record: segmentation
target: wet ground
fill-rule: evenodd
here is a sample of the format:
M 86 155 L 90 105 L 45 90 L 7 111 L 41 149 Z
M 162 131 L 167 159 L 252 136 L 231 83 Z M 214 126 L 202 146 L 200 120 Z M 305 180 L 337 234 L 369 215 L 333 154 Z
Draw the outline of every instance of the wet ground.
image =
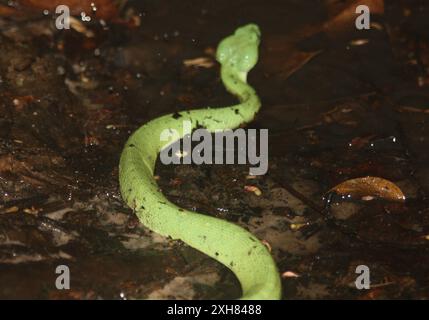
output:
M 283 276 L 283 299 L 429 299 L 429 169 L 429 134 L 427 105 L 429 100 L 429 30 L 427 20 L 429 5 L 421 1 L 386 1 L 383 8 L 383 1 L 170 1 L 166 4 L 154 0 L 121 2 L 121 7 L 101 21 L 94 18 L 89 22 L 76 22 L 71 30 L 57 31 L 51 12 L 43 15 L 43 7 L 2 0 L 0 6 L 0 298 L 77 299 L 131 299 L 140 298 L 211 299 L 240 297 L 240 286 L 230 271 L 215 261 L 181 243 L 162 238 L 141 226 L 132 211 L 122 203 L 118 188 L 118 161 L 125 139 L 141 124 L 165 113 L 205 106 L 224 106 L 235 101 L 223 88 L 213 54 L 218 41 L 241 24 L 256 22 L 262 29 L 261 58 L 249 79 L 263 102 L 263 109 L 249 128 L 269 128 L 269 170 L 267 175 L 249 178 L 247 166 L 165 166 L 159 163 L 157 173 L 162 190 L 174 202 L 186 208 L 235 222 L 250 230 L 270 247 Z M 406 202 L 394 202 L 381 198 L 365 201 L 334 195 L 327 207 L 328 190 L 342 182 L 362 176 L 383 177 L 398 186 L 406 196 Z M 367 3 L 373 12 L 371 30 L 360 31 L 353 28 L 357 3 Z M 55 268 L 62 263 L 70 267 L 72 289 L 60 291 L 55 288 Z M 371 272 L 371 290 L 356 290 L 357 265 L 367 265 Z M 99 10 L 111 9 L 109 1 L 99 1 Z M 248 186 L 257 187 L 262 193 L 249 192 Z

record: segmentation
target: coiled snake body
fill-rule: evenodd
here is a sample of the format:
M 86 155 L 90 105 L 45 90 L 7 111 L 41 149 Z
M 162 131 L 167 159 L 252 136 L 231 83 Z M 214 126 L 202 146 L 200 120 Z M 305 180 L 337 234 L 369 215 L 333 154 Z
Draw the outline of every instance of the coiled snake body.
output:
M 183 137 L 183 121 L 190 121 L 194 130 L 197 126 L 206 128 L 210 132 L 236 128 L 251 121 L 260 108 L 260 101 L 254 89 L 247 84 L 247 74 L 257 62 L 260 34 L 258 26 L 250 24 L 237 29 L 234 34 L 222 40 L 217 49 L 217 59 L 221 65 L 221 78 L 227 90 L 238 98 L 240 103 L 235 105 L 221 108 L 207 108 L 166 115 L 155 119 L 141 126 L 127 141 L 121 156 L 119 168 L 120 189 L 123 198 L 134 211 L 143 225 L 162 235 L 181 240 L 225 265 L 237 276 L 243 291 L 242 299 L 279 299 L 281 294 L 281 285 L 278 271 L 274 261 L 266 247 L 253 235 L 236 224 L 212 217 L 183 209 L 168 201 L 161 192 L 153 176 L 157 157 L 160 151 Z M 177 130 L 180 134 L 166 143 L 160 139 L 161 132 L 169 128 Z

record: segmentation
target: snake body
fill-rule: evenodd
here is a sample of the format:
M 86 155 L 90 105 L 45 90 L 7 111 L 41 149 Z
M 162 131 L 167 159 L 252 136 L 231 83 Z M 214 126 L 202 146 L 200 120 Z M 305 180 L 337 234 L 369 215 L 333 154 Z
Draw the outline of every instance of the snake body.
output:
M 184 137 L 183 120 L 189 121 L 194 129 L 201 126 L 211 132 L 236 128 L 253 120 L 261 105 L 259 98 L 253 88 L 247 84 L 247 74 L 257 62 L 260 33 L 258 26 L 250 24 L 237 29 L 234 34 L 222 40 L 217 49 L 216 57 L 221 66 L 221 78 L 227 90 L 238 98 L 240 104 L 219 108 L 207 108 L 189 111 L 184 111 L 159 117 L 145 124 L 132 134 L 126 143 L 120 158 L 119 173 L 120 188 L 123 199 L 135 212 L 142 224 L 153 231 L 165 236 L 180 240 L 220 262 L 231 270 L 237 276 L 242 288 L 242 299 L 279 299 L 281 295 L 280 277 L 275 263 L 267 248 L 253 235 L 236 224 L 212 217 L 183 209 L 168 201 L 160 191 L 154 176 L 155 163 L 158 155 L 164 148 Z M 167 143 L 160 139 L 161 132 L 169 128 L 177 130 L 180 134 Z

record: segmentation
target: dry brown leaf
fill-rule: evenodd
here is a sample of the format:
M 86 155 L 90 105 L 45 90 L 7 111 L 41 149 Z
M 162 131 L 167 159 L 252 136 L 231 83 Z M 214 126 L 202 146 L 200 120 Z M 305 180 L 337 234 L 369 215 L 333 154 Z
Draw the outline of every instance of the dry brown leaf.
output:
M 298 230 L 302 228 L 303 227 L 308 225 L 308 223 L 292 223 L 291 225 L 290 223 L 290 228 L 293 230 Z
M 279 74 L 281 78 L 285 79 L 300 69 L 321 52 L 320 50 L 312 52 L 305 52 L 298 49 L 296 43 L 305 38 L 308 35 L 304 30 L 293 34 L 281 35 L 267 35 L 264 41 L 266 45 L 261 48 L 262 50 L 261 55 L 269 57 L 269 59 L 261 59 L 261 64 L 263 64 L 265 69 L 268 73 Z
M 404 106 L 397 108 L 397 111 L 400 112 L 419 113 L 429 113 L 429 109 L 425 109 L 419 108 L 408 106 Z
M 86 37 L 91 38 L 95 36 L 94 32 L 93 32 L 86 27 L 81 20 L 79 20 L 73 17 L 70 17 L 70 24 L 71 28 L 80 33 L 84 34 Z
M 5 17 L 10 17 L 18 14 L 19 15 L 20 15 L 20 11 L 19 13 L 15 8 L 0 4 L 0 16 Z
M 210 68 L 214 66 L 214 62 L 210 58 L 204 57 L 198 57 L 200 58 L 188 59 L 184 60 L 183 63 L 186 67 L 197 67 Z
M 13 206 L 11 207 L 6 209 L 1 213 L 15 213 L 19 211 L 19 208 L 17 206 Z
M 314 36 L 318 36 L 321 32 L 330 40 L 337 41 L 348 36 L 349 32 L 355 29 L 355 20 L 358 15 L 355 11 L 358 5 L 366 5 L 370 8 L 371 14 L 384 14 L 384 0 L 351 0 L 349 1 L 335 1 L 327 3 L 327 9 L 330 15 L 328 20 L 319 24 L 309 25 L 293 32 L 288 34 L 269 34 L 264 37 L 264 45 L 261 52 L 261 56 L 269 56 L 269 59 L 262 59 L 261 63 L 268 73 L 277 74 L 283 79 L 285 79 L 302 68 L 306 64 L 323 51 L 323 48 L 306 51 L 300 50 L 297 44 Z
M 358 197 L 364 199 L 379 198 L 392 201 L 404 201 L 405 197 L 401 189 L 391 181 L 382 178 L 376 177 L 367 176 L 348 180 L 339 184 L 333 188 L 328 191 L 330 192 L 334 192 L 340 195 L 353 198 Z
M 292 271 L 286 271 L 282 273 L 282 278 L 296 278 L 300 277 L 299 274 L 296 273 Z
M 262 194 L 262 192 L 258 187 L 250 185 L 246 185 L 245 187 L 244 185 L 244 190 L 248 192 L 252 192 L 257 196 L 261 196 Z
M 323 26 L 323 28 L 329 37 L 337 39 L 337 37 L 355 28 L 355 20 L 358 15 L 355 11 L 357 6 L 361 5 L 365 5 L 369 7 L 371 15 L 376 14 L 384 14 L 384 0 L 351 0 L 353 1 L 339 2 L 335 2 L 339 5 L 333 5 L 329 6 L 329 10 L 332 18 L 327 21 Z

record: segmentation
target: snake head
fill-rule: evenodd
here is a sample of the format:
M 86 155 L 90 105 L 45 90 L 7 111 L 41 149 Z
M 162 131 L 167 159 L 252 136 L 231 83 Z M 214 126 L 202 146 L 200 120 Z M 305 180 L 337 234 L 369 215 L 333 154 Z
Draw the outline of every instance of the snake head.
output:
M 224 39 L 219 45 L 217 51 L 217 60 L 222 66 L 231 68 L 239 73 L 247 73 L 254 67 L 258 59 L 258 46 L 260 42 L 260 31 L 258 26 L 254 24 L 249 24 L 236 29 L 234 34 Z

